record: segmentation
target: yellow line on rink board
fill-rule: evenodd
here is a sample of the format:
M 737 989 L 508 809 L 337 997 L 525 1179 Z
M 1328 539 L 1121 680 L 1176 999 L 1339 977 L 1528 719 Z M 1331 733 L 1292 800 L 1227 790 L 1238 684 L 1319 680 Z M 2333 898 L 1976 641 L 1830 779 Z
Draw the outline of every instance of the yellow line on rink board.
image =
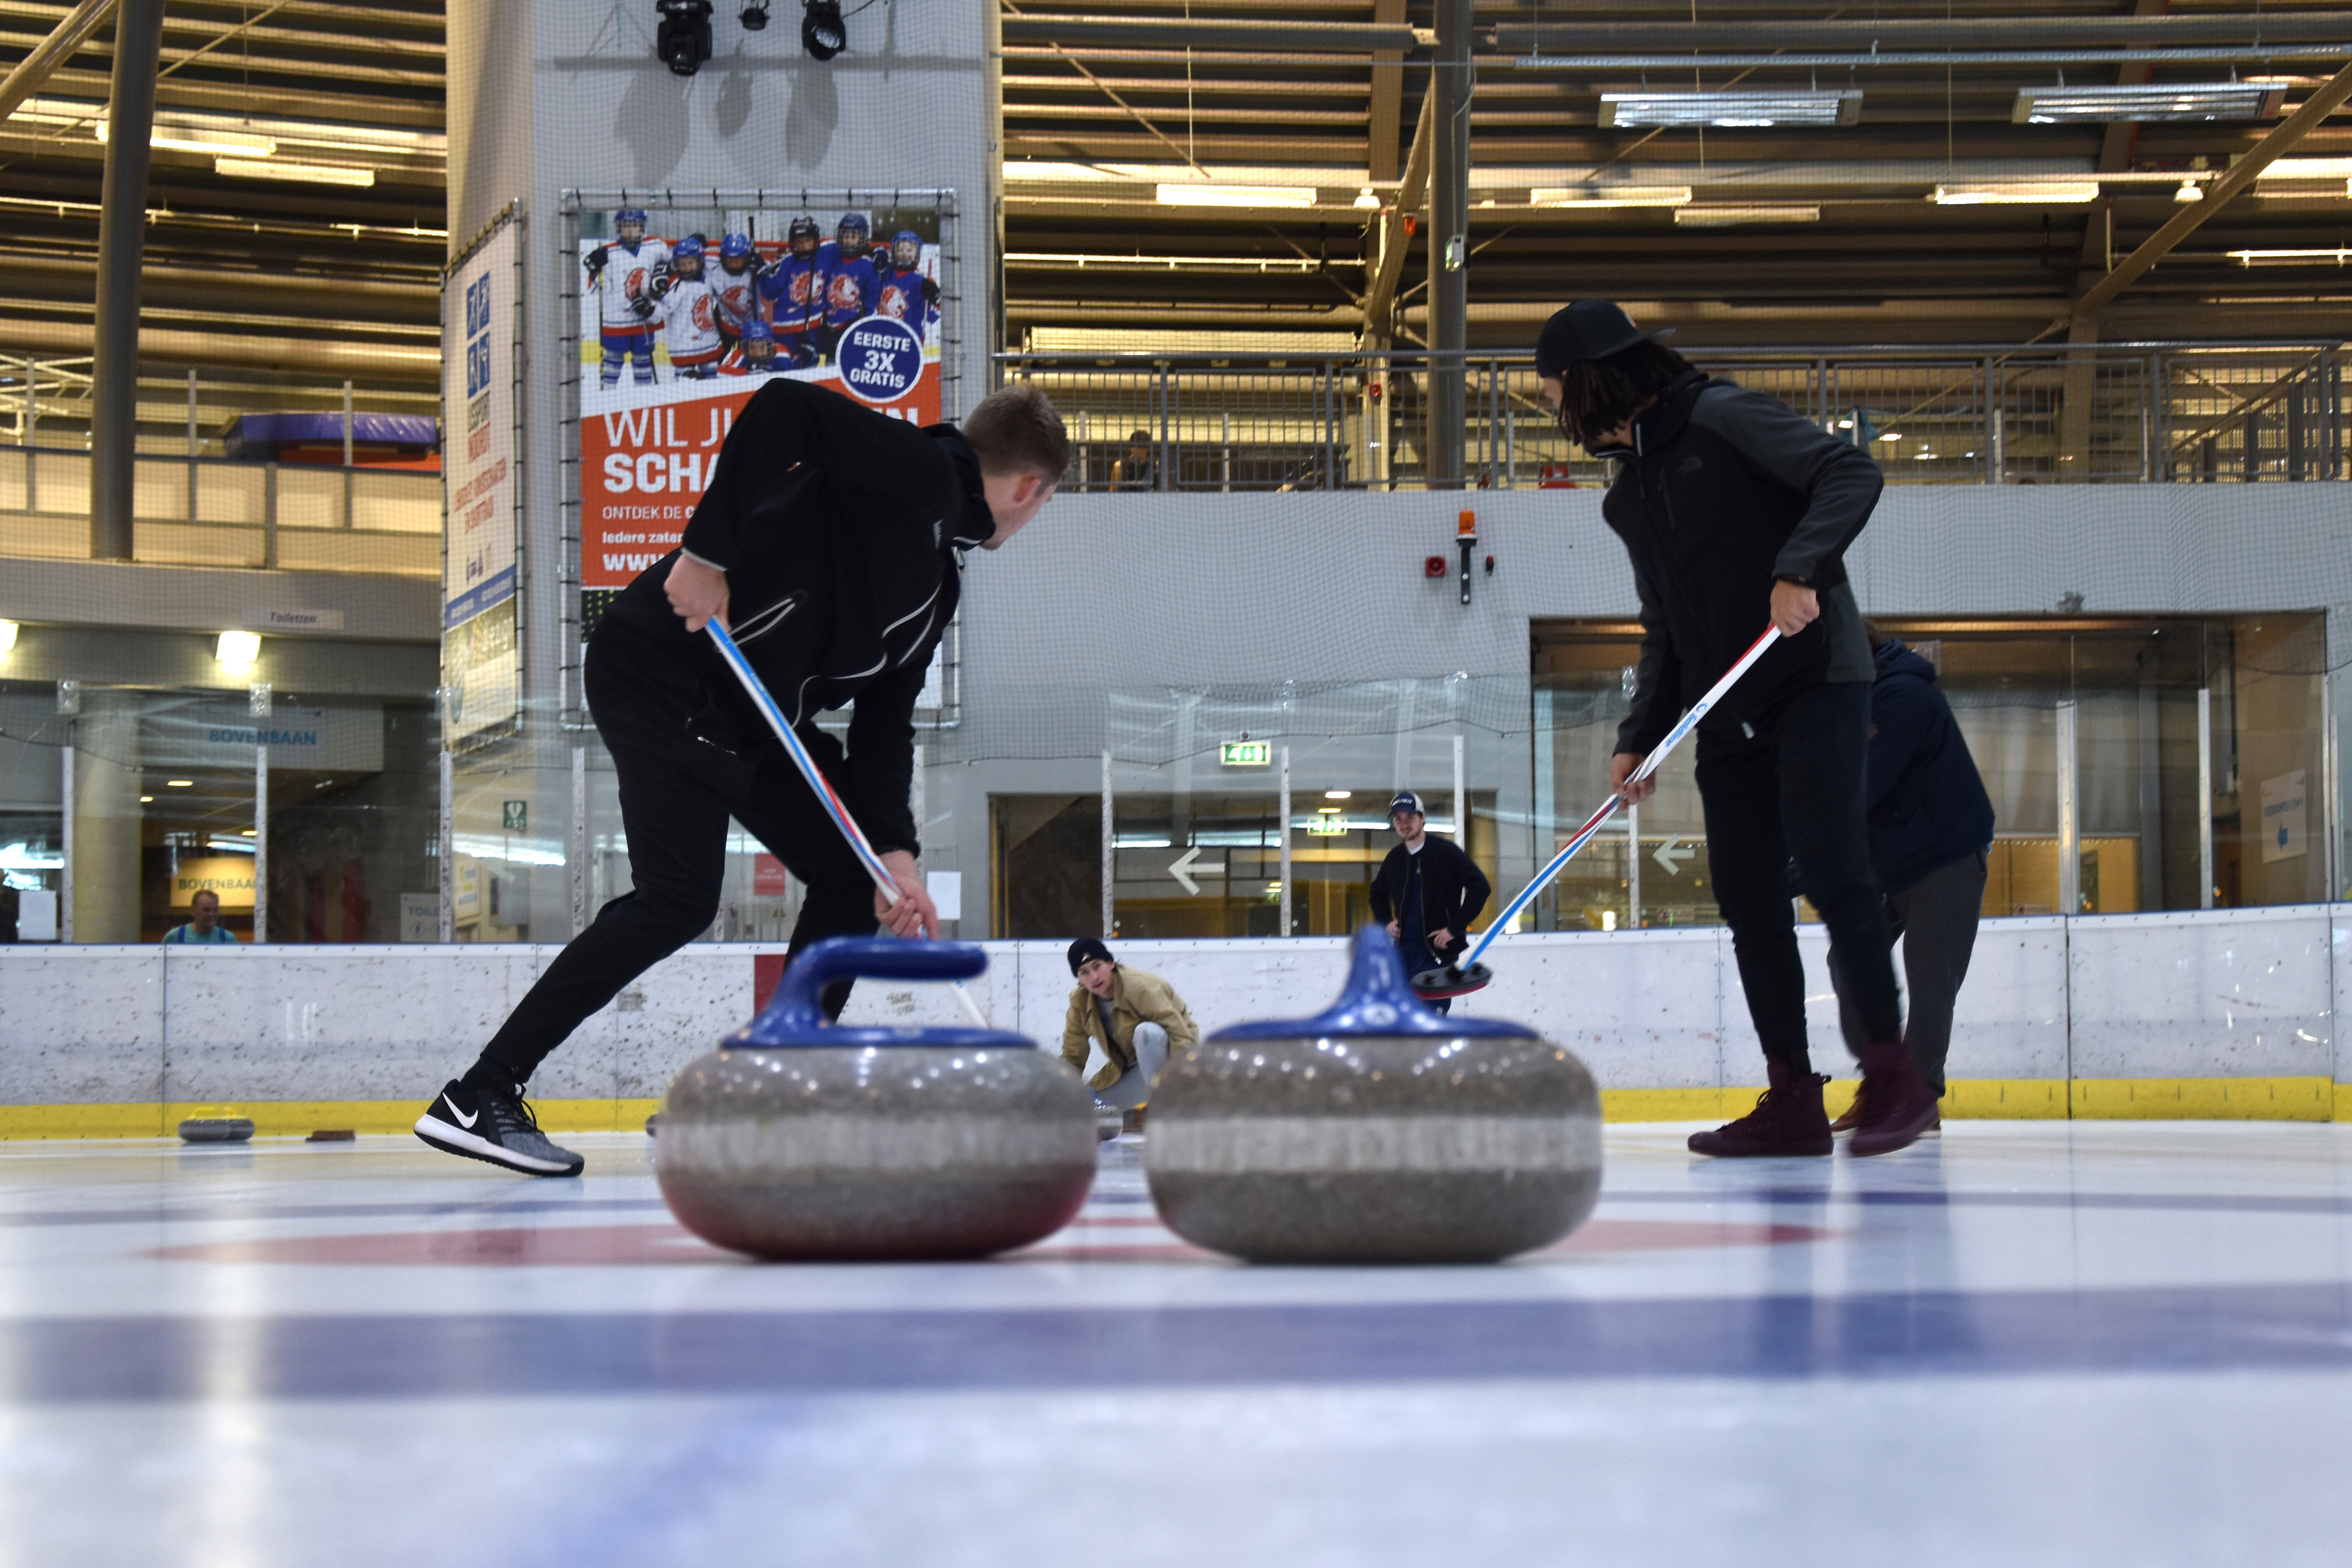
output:
M 1947 1120 L 2217 1120 L 2352 1121 L 2352 1097 L 2324 1077 L 2284 1078 L 1949 1081 L 1942 1110 Z M 244 1117 L 255 1122 L 256 1137 L 300 1137 L 319 1130 L 340 1129 L 360 1133 L 400 1133 L 411 1130 L 424 1100 L 101 1103 L 0 1106 L 0 1140 L 135 1139 L 172 1136 L 184 1119 Z M 1603 1121 L 1613 1123 L 1727 1121 L 1748 1113 L 1762 1089 L 1759 1087 L 1602 1089 Z M 660 1109 L 658 1098 L 532 1100 L 541 1127 L 551 1133 L 642 1130 L 646 1118 Z M 1827 1101 L 1832 1116 L 1843 1110 L 1853 1092 L 1851 1079 L 1830 1085 Z

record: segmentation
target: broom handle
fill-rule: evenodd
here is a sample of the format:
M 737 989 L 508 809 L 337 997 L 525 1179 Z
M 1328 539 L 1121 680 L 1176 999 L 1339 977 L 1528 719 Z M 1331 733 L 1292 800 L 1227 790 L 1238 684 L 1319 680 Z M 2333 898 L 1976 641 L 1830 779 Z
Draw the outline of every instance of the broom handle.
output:
M 1549 883 L 1622 804 L 1622 795 L 1612 792 L 1548 865 L 1530 880 L 1492 922 L 1455 968 L 1465 971 L 1475 963 L 1508 924 Z M 1685 714 L 1625 781 L 1628 786 L 1652 777 L 1664 760 L 1780 637 L 1777 625 L 1769 626 L 1732 667 Z

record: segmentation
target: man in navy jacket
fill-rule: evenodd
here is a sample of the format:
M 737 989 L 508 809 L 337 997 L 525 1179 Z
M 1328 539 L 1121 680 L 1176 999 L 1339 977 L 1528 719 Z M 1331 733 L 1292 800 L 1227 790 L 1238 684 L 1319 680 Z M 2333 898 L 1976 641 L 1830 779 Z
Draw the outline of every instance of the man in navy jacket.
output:
M 1928 661 L 1899 641 L 1873 637 L 1877 679 L 1873 686 L 1866 793 L 1872 868 L 1882 888 L 1890 928 L 1901 939 L 1909 998 L 1906 1040 L 1921 1073 L 1939 1101 L 1946 1090 L 1945 1069 L 1956 996 L 1968 971 L 1981 906 L 1995 814 L 1981 778 Z M 1833 952 L 1844 1037 L 1858 1047 L 1865 1026 L 1844 1000 L 1843 976 Z M 1861 1095 L 1832 1129 L 1844 1131 L 1866 1120 L 1867 1107 Z

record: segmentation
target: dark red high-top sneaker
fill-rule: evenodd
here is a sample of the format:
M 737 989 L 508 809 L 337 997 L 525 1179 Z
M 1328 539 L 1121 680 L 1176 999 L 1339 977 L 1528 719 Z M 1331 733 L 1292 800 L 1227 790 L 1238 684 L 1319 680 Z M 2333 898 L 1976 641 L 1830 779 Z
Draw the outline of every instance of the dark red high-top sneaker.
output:
M 1822 1156 L 1832 1152 L 1833 1141 L 1822 1100 L 1822 1087 L 1829 1081 L 1824 1075 L 1794 1075 L 1783 1063 L 1767 1058 L 1769 1086 L 1748 1115 L 1715 1130 L 1692 1134 L 1687 1142 L 1692 1152 L 1717 1157 Z
M 1850 1154 L 1868 1156 L 1902 1150 L 1938 1123 L 1938 1103 L 1903 1039 L 1898 1038 L 1864 1045 L 1861 1054 L 1864 1082 L 1856 1100 L 1861 1111 L 1848 1145 Z

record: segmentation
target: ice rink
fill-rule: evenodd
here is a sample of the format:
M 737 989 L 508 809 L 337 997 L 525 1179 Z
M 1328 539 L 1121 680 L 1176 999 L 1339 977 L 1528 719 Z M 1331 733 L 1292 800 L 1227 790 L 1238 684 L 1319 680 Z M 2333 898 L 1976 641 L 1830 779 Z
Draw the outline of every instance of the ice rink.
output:
M 710 1251 L 668 1221 L 642 1136 L 592 1135 L 584 1180 L 523 1182 L 383 1137 L 340 1146 L 17 1143 L 0 1148 L 0 1562 L 89 1564 L 903 1563 L 929 1564 L 1497 1563 L 2340 1563 L 2352 1529 L 2352 1127 L 2321 1124 L 1971 1122 L 1883 1161 L 1694 1162 L 1670 1126 L 1612 1126 L 1601 1207 L 1565 1246 L 1500 1268 L 1380 1270 L 1244 1268 L 1188 1248 L 1155 1224 L 1131 1138 L 1108 1147 L 1094 1198 L 1076 1224 L 1032 1250 L 987 1264 L 912 1267 L 762 1267 Z

